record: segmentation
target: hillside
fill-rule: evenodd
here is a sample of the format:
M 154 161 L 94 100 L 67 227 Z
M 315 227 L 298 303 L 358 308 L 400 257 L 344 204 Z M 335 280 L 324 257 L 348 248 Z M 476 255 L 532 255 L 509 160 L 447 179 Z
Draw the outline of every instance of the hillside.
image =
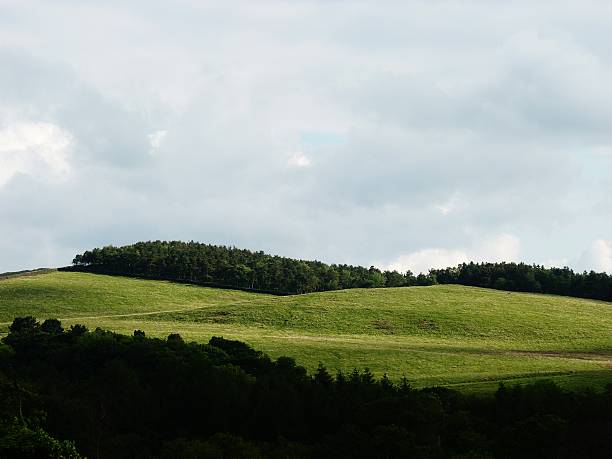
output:
M 357 289 L 283 297 L 146 280 L 81 273 L 52 272 L 0 280 L 0 326 L 4 332 L 14 316 L 59 317 L 65 324 L 82 323 L 90 328 L 101 327 L 126 333 L 140 328 L 150 336 L 164 336 L 176 331 L 186 338 L 204 342 L 214 335 L 243 340 L 274 357 L 289 355 L 312 371 L 321 361 L 331 370 L 369 367 L 377 376 L 387 372 L 391 378 L 407 377 L 417 385 L 469 383 L 471 388 L 490 387 L 485 381 L 552 376 L 566 385 L 612 381 L 612 307 L 609 303 L 557 296 L 514 293 L 452 285 L 378 289 Z
M 148 279 L 177 281 L 214 287 L 221 287 L 285 295 L 359 288 L 426 286 L 438 284 L 454 284 L 518 292 L 554 294 L 607 301 L 612 301 L 612 277 L 604 272 L 575 272 L 567 267 L 561 268 L 550 268 L 522 263 L 463 263 L 457 266 L 443 269 L 430 269 L 429 273 L 415 276 L 411 271 L 404 272 L 381 270 L 373 266 L 368 267 L 339 264 L 328 264 L 313 260 L 303 260 L 267 254 L 263 252 L 195 242 L 169 241 L 147 241 L 119 247 L 107 246 L 90 250 L 75 256 L 73 266 L 58 268 L 63 271 L 87 272 L 99 274 L 121 275 Z

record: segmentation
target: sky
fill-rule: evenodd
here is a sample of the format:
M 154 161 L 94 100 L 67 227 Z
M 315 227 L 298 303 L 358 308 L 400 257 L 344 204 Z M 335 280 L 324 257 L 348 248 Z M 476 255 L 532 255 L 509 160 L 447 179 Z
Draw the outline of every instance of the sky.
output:
M 612 272 L 612 2 L 606 1 L 235 1 L 55 1 L 0 0 L 0 272 L 70 264 L 75 254 L 97 246 L 127 244 L 142 240 L 190 240 L 248 248 L 286 256 L 418 272 L 468 261 L 513 261 Z

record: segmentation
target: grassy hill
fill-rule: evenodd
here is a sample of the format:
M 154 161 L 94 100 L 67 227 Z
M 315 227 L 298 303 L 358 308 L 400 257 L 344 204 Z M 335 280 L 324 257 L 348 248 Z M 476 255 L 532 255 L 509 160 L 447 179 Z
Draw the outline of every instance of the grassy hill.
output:
M 243 340 L 274 357 L 289 355 L 311 370 L 321 362 L 331 370 L 369 367 L 373 373 L 398 378 L 404 375 L 417 386 L 440 384 L 484 390 L 494 387 L 498 380 L 524 381 L 546 376 L 568 386 L 612 383 L 612 304 L 574 298 L 508 292 L 451 285 L 380 289 L 356 289 L 283 297 L 154 281 L 80 273 L 51 272 L 0 280 L 0 333 L 5 332 L 14 316 L 33 315 L 39 318 L 58 317 L 66 324 L 82 323 L 91 328 L 99 327 L 130 334 L 135 329 L 142 329 L 150 336 L 165 336 L 176 331 L 189 340 L 206 341 L 214 335 Z

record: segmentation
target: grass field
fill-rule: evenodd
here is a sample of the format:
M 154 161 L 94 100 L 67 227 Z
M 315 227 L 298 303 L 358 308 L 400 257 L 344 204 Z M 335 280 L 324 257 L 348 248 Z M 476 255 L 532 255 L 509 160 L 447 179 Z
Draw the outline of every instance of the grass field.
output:
M 473 391 L 487 391 L 497 386 L 498 380 L 510 380 L 521 383 L 544 377 L 552 379 L 567 387 L 601 386 L 612 381 L 612 303 L 554 296 L 514 293 L 450 285 L 387 289 L 360 289 L 283 297 L 162 282 L 79 273 L 51 272 L 46 274 L 12 277 L 0 281 L 0 333 L 5 332 L 14 316 L 33 315 L 41 319 L 52 317 L 61 318 L 64 324 L 82 323 L 91 328 L 99 327 L 130 334 L 136 329 L 142 329 L 150 336 L 165 336 L 176 331 L 186 339 L 206 342 L 213 335 L 242 340 L 274 357 L 287 354 L 312 371 L 321 362 L 331 370 L 369 367 L 377 376 L 386 373 L 397 379 L 404 375 L 416 386 L 442 384 Z

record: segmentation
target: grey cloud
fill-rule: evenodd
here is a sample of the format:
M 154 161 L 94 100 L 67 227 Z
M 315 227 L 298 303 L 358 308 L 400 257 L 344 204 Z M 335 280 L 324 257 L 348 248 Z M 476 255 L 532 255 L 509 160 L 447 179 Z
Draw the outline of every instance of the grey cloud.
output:
M 133 113 L 98 93 L 95 89 L 86 86 L 69 67 L 35 58 L 29 55 L 6 50 L 0 53 L 3 70 L 0 74 L 0 94 L 4 103 L 3 109 L 9 121 L 16 118 L 29 120 L 50 122 L 68 130 L 78 144 L 79 154 L 75 159 L 76 163 L 101 163 L 120 167 L 141 166 L 148 160 L 149 145 L 147 138 L 148 130 L 141 114 Z
M 391 2 L 384 7 L 372 2 L 245 2 L 228 5 L 184 1 L 169 10 L 163 2 L 58 2 L 8 5 L 11 20 L 4 20 L 0 38 L 9 45 L 0 53 L 0 124 L 25 120 L 55 123 L 74 137 L 70 160 L 73 174 L 61 184 L 22 174 L 0 188 L 0 270 L 68 263 L 74 252 L 96 245 L 151 239 L 193 239 L 241 246 L 294 256 L 360 264 L 389 263 L 401 256 L 429 249 L 460 250 L 508 233 L 520 240 L 521 255 L 527 262 L 554 259 L 575 259 L 612 227 L 609 209 L 612 176 L 590 152 L 612 144 L 607 127 L 612 119 L 612 91 L 608 90 L 612 53 L 598 3 L 569 2 L 567 13 L 545 3 L 513 2 L 500 10 L 484 2 Z M 289 159 L 298 152 L 310 160 L 309 167 L 289 167 Z M 148 135 L 162 129 L 168 133 L 153 152 Z M 318 141 L 312 133 L 324 132 L 337 141 Z

